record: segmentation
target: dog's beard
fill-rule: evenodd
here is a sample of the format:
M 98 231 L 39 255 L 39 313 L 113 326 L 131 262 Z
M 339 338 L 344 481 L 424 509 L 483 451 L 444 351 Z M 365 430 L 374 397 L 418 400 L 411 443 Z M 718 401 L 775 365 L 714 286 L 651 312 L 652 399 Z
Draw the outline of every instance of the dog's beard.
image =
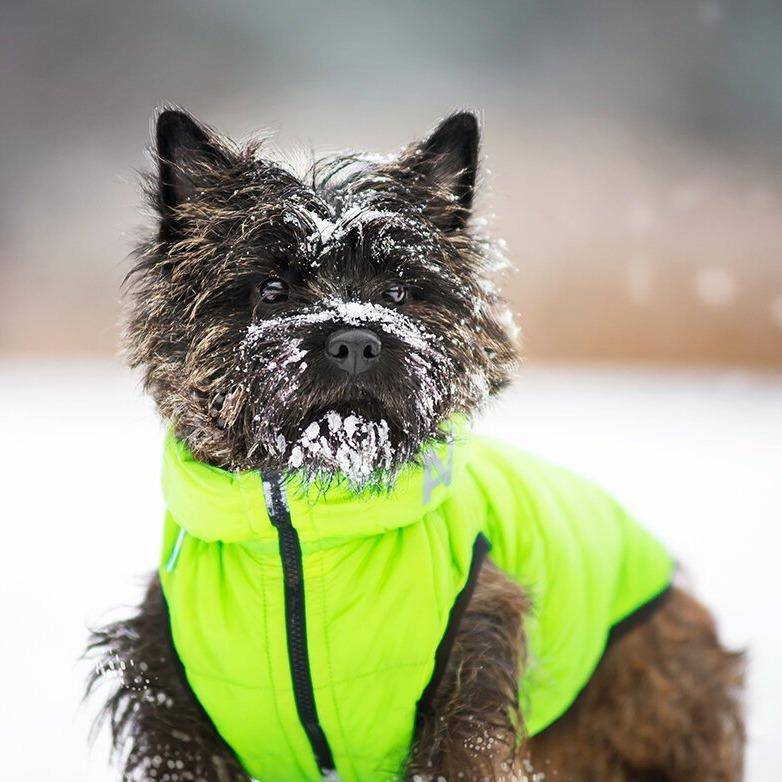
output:
M 334 410 L 329 410 L 323 417 L 308 424 L 299 438 L 288 447 L 287 465 L 293 469 L 302 469 L 312 478 L 326 478 L 336 473 L 342 474 L 352 486 L 359 487 L 389 479 L 393 472 L 397 447 L 392 444 L 389 425 L 385 418 L 375 421 L 352 412 L 345 416 Z
M 453 364 L 441 346 L 443 342 L 403 313 L 371 304 L 330 300 L 322 306 L 250 325 L 241 346 L 239 367 L 244 379 L 245 414 L 249 416 L 248 460 L 261 453 L 281 470 L 298 472 L 309 482 L 327 482 L 343 476 L 353 488 L 390 485 L 399 471 L 427 441 L 438 435 L 438 426 L 452 406 Z M 364 326 L 371 325 L 398 346 L 391 370 L 369 380 L 347 377 L 325 382 L 320 378 L 317 365 L 321 358 L 305 348 L 306 329 L 322 328 L 322 324 Z

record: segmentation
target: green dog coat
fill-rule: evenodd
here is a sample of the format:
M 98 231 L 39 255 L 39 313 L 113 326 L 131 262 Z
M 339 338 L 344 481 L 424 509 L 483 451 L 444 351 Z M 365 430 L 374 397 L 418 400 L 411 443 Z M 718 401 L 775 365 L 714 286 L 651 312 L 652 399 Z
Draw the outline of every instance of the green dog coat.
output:
M 534 607 L 525 624 L 531 657 L 519 686 L 528 735 L 542 731 L 567 710 L 598 665 L 611 627 L 663 592 L 671 581 L 672 563 L 664 548 L 602 491 L 577 476 L 499 443 L 461 434 L 452 443 L 429 448 L 418 466 L 406 467 L 389 493 L 355 494 L 341 483 L 321 492 L 292 478 L 228 472 L 196 461 L 183 443 L 170 436 L 165 445 L 162 481 L 167 510 L 160 573 L 175 646 L 191 688 L 218 730 L 251 776 L 265 782 L 317 781 L 382 782 L 399 778 L 411 746 L 419 701 L 431 694 L 464 603 L 490 545 L 492 560 L 527 591 Z

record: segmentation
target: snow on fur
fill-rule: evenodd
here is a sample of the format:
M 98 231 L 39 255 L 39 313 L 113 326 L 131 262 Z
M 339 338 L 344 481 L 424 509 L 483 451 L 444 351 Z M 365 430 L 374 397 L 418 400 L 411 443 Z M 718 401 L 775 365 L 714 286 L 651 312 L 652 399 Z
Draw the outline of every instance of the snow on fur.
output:
M 370 326 L 384 334 L 393 336 L 406 346 L 402 362 L 409 374 L 408 386 L 411 402 L 416 406 L 422 431 L 435 429 L 437 412 L 448 384 L 443 382 L 452 370 L 452 363 L 440 346 L 441 340 L 411 318 L 401 312 L 373 303 L 332 298 L 317 307 L 249 324 L 240 351 L 240 366 L 245 374 L 252 375 L 260 371 L 274 386 L 276 405 L 270 405 L 266 415 L 256 414 L 257 435 L 256 444 L 284 458 L 291 470 L 304 470 L 311 478 L 340 472 L 355 488 L 392 475 L 397 448 L 392 441 L 389 424 L 384 418 L 370 420 L 358 414 L 343 415 L 331 409 L 319 419 L 308 424 L 296 439 L 288 441 L 276 425 L 275 409 L 283 409 L 296 399 L 303 373 L 308 367 L 301 339 L 284 340 L 286 336 L 300 329 L 328 323 L 350 326 Z M 269 389 L 266 384 L 263 391 L 268 399 Z

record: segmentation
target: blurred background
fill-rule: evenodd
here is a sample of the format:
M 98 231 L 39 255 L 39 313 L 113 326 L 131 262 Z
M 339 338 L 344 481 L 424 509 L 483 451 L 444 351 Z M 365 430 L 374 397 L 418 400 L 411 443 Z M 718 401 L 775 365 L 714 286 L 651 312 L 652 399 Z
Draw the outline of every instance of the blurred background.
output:
M 247 2 L 72 0 L 66 3 L 3 0 L 0 9 L 0 400 L 3 545 L 0 598 L 5 708 L 0 710 L 4 777 L 14 781 L 91 782 L 116 778 L 106 767 L 106 737 L 88 754 L 85 735 L 94 707 L 80 707 L 85 625 L 105 621 L 109 607 L 132 604 L 156 559 L 162 507 L 157 482 L 161 424 L 118 358 L 119 288 L 134 241 L 145 227 L 137 185 L 155 106 L 175 102 L 234 138 L 271 133 L 275 148 L 321 153 L 350 147 L 388 153 L 429 131 L 438 118 L 462 106 L 479 109 L 484 123 L 484 184 L 479 203 L 517 268 L 503 283 L 524 334 L 526 362 L 517 384 L 479 425 L 600 481 L 648 523 L 686 565 L 694 589 L 714 607 L 726 642 L 750 651 L 748 780 L 764 782 L 778 778 L 782 635 L 778 620 L 782 404 L 782 4 L 775 0 L 443 0 Z
M 117 346 L 118 288 L 140 219 L 134 171 L 143 167 L 151 113 L 161 102 L 176 102 L 233 137 L 273 130 L 277 145 L 325 151 L 348 147 L 389 152 L 429 130 L 437 118 L 458 107 L 476 107 L 483 113 L 486 187 L 483 202 L 520 269 L 505 288 L 520 314 L 530 358 L 779 365 L 782 354 L 782 3 L 720 0 L 593 0 L 577 3 L 558 0 L 350 2 L 121 2 L 5 3 L 2 8 L 0 80 L 0 353 L 111 354 Z

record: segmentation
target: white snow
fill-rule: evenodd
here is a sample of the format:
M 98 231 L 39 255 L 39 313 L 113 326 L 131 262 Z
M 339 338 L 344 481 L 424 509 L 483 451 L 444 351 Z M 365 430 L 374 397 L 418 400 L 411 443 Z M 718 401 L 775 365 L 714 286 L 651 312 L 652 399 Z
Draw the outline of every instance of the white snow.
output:
M 296 204 L 296 210 L 287 212 L 283 216 L 283 220 L 288 223 L 300 225 L 311 230 L 306 239 L 306 247 L 313 257 L 313 265 L 319 265 L 318 258 L 325 254 L 354 228 L 363 234 L 364 225 L 380 219 L 386 224 L 395 224 L 415 228 L 415 223 L 398 212 L 381 209 L 376 209 L 371 206 L 371 193 L 365 193 L 337 216 L 332 208 L 326 201 L 319 200 L 320 207 L 329 212 L 329 218 L 325 218 L 300 202 Z
M 331 473 L 338 470 L 346 477 L 350 485 L 362 488 L 377 471 L 388 471 L 391 466 L 394 450 L 389 439 L 389 428 L 386 420 L 373 421 L 354 415 L 349 415 L 344 418 L 336 411 L 330 410 L 318 421 L 310 423 L 291 450 L 287 463 L 293 469 L 300 468 L 306 459 L 308 464 L 314 467 L 315 474 L 325 471 Z
M 315 306 L 307 310 L 301 310 L 294 314 L 275 317 L 253 323 L 248 326 L 245 341 L 245 350 L 252 350 L 254 344 L 262 340 L 268 335 L 278 335 L 290 329 L 332 321 L 355 326 L 374 324 L 381 326 L 385 332 L 392 334 L 414 349 L 422 351 L 430 350 L 432 345 L 438 341 L 435 336 L 427 332 L 412 319 L 401 312 L 374 303 L 358 301 L 347 301 L 337 298 L 325 299 L 322 305 Z
M 144 574 L 156 565 L 162 507 L 158 481 L 162 430 L 129 373 L 112 364 L 44 364 L 0 363 L 0 395 L 3 545 L 0 608 L 2 618 L 3 702 L 0 715 L 3 755 L 1 777 L 16 782 L 104 782 L 117 777 L 107 772 L 105 736 L 90 754 L 85 743 L 92 708 L 78 705 L 88 665 L 76 662 L 85 641 L 85 626 L 118 615 L 112 607 L 131 604 L 139 598 Z M 749 782 L 776 779 L 782 758 L 779 747 L 779 705 L 782 698 L 782 624 L 778 620 L 782 578 L 779 565 L 782 531 L 782 375 L 724 371 L 700 372 L 526 367 L 517 386 L 486 417 L 481 428 L 588 475 L 610 489 L 664 539 L 687 567 L 696 591 L 716 609 L 726 640 L 751 650 Z
M 238 354 L 239 367 L 244 373 L 255 372 L 258 365 L 269 371 L 272 382 L 266 384 L 264 404 L 270 411 L 266 417 L 256 413 L 254 420 L 258 425 L 256 447 L 261 444 L 287 455 L 287 462 L 294 469 L 301 467 L 309 454 L 316 470 L 338 464 L 354 486 L 365 484 L 373 472 L 372 465 L 383 470 L 390 467 L 394 451 L 389 440 L 387 422 L 345 419 L 345 428 L 335 429 L 337 411 L 327 411 L 324 423 L 330 424 L 322 431 L 328 437 L 319 437 L 318 424 L 311 424 L 312 431 L 305 431 L 297 442 L 287 443 L 282 438 L 273 412 L 295 403 L 296 394 L 307 363 L 302 360 L 307 354 L 300 346 L 302 341 L 296 338 L 289 344 L 284 344 L 291 332 L 304 326 L 330 322 L 353 326 L 371 325 L 395 337 L 409 347 L 402 361 L 410 371 L 409 398 L 419 411 L 419 417 L 427 422 L 422 429 L 429 431 L 436 425 L 437 404 L 446 392 L 444 378 L 451 372 L 452 362 L 442 348 L 442 340 L 416 321 L 398 310 L 367 302 L 349 301 L 333 297 L 316 306 L 249 324 Z M 481 399 L 489 388 L 482 372 L 472 377 L 474 398 Z M 295 371 L 289 376 L 274 372 L 279 367 L 291 365 Z

